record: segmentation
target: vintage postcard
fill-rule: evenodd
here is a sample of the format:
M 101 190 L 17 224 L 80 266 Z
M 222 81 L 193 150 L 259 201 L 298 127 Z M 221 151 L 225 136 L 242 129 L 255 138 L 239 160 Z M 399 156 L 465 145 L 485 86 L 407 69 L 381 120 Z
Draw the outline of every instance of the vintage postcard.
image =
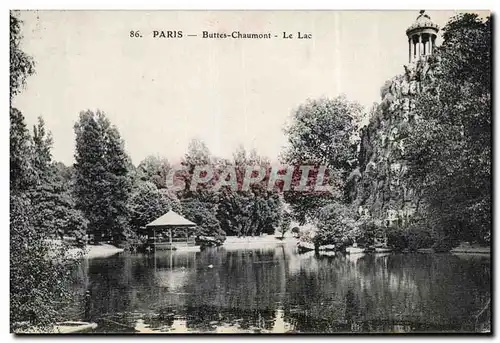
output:
M 429 10 L 411 11 L 223 11 L 14 10 L 10 12 L 10 331 L 17 334 L 67 333 L 188 334 L 339 334 L 492 333 L 491 244 L 492 208 L 492 21 L 490 11 Z

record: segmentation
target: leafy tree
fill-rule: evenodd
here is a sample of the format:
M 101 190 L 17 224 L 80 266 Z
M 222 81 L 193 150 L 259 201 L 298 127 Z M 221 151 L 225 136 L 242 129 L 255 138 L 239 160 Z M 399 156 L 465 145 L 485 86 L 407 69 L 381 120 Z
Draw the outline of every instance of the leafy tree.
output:
M 52 162 L 52 156 L 51 151 L 53 143 L 52 133 L 46 131 L 44 119 L 39 115 L 37 125 L 33 125 L 33 134 L 32 138 L 33 144 L 33 161 L 34 167 L 38 175 L 38 177 L 43 179 L 49 177 L 51 171 L 50 169 Z
M 172 208 L 168 199 L 161 193 L 153 183 L 149 182 L 140 182 L 135 187 L 130 198 L 129 206 L 130 216 L 130 225 L 132 229 L 136 231 L 147 224 L 165 213 Z
M 179 197 L 183 198 L 195 197 L 199 199 L 203 199 L 205 201 L 214 201 L 213 196 L 213 192 L 210 191 L 216 179 L 213 179 L 209 182 L 199 184 L 196 190 L 192 191 L 191 188 L 191 182 L 196 166 L 207 166 L 211 170 L 215 165 L 215 160 L 205 143 L 198 139 L 194 139 L 189 142 L 187 151 L 181 164 L 185 168 L 185 172 L 183 175 L 183 179 L 185 183 L 185 188 L 179 192 Z
M 219 196 L 217 218 L 219 219 L 221 226 L 228 235 L 246 236 L 249 235 L 254 236 L 262 233 L 273 234 L 279 223 L 282 203 L 280 197 L 273 191 L 269 191 L 268 184 L 271 166 L 269 162 L 266 158 L 259 156 L 255 150 L 251 150 L 249 154 L 241 145 L 233 154 L 233 163 L 228 163 L 223 167 L 235 168 L 235 173 L 237 186 L 237 190 L 227 189 L 221 189 Z M 266 173 L 263 179 L 259 182 L 251 184 L 248 190 L 242 190 L 243 180 L 248 166 L 260 166 Z
M 53 161 L 51 152 L 52 146 L 52 137 L 50 133 L 46 131 L 43 118 L 39 117 L 38 124 L 33 127 L 33 167 L 39 181 L 31 192 L 31 197 L 34 210 L 33 213 L 33 222 L 37 230 L 41 230 L 47 237 L 58 237 L 63 238 L 64 235 L 70 236 L 76 238 L 77 242 L 82 245 L 86 242 L 86 231 L 87 221 L 79 210 L 76 209 L 76 205 L 70 188 Z
M 128 225 L 128 216 L 127 205 L 132 185 L 129 173 L 130 161 L 124 150 L 124 144 L 116 128 L 112 126 L 103 112 L 84 111 L 80 113 L 79 121 L 75 124 L 76 142 L 75 168 L 76 180 L 75 189 L 77 197 L 77 205 L 84 213 L 89 222 L 89 233 L 93 235 L 95 240 L 104 240 L 111 239 L 116 243 L 123 241 L 126 237 Z
M 340 203 L 336 202 L 321 208 L 318 212 L 318 220 L 317 224 L 318 230 L 314 238 L 315 245 L 335 244 L 342 246 L 348 244 L 359 235 L 358 225 L 355 219 L 355 214 L 351 206 Z
M 65 187 L 61 177 L 54 173 L 49 181 L 41 183 L 34 189 L 31 195 L 34 210 L 33 221 L 36 228 L 42 232 L 48 237 L 59 238 L 66 236 L 74 237 L 80 245 L 86 242 L 86 235 L 87 221 L 79 210 L 76 209 L 75 202 L 69 189 Z
M 279 213 L 281 212 L 281 202 L 277 194 L 256 194 L 253 199 L 250 209 L 250 216 L 249 225 L 246 226 L 244 234 L 253 236 L 261 233 L 274 234 L 275 228 L 279 223 L 280 219 Z
M 290 228 L 291 222 L 292 220 L 291 215 L 288 211 L 284 211 L 279 228 L 279 230 L 282 235 L 283 238 L 285 234 Z
M 129 174 L 129 169 L 131 165 L 129 158 L 125 151 L 124 144 L 116 127 L 112 126 L 107 131 L 107 138 L 105 142 L 106 150 L 105 158 L 107 163 L 107 179 L 109 180 L 110 192 L 110 211 L 107 220 L 108 226 L 111 231 L 113 241 L 117 243 L 125 241 L 129 232 L 128 224 L 129 220 L 128 203 L 132 187 L 132 180 Z
M 225 241 L 225 233 L 221 228 L 216 216 L 216 204 L 205 202 L 196 198 L 189 198 L 181 201 L 182 205 L 182 212 L 185 217 L 191 221 L 197 224 L 197 229 L 196 236 L 209 236 L 213 237 L 217 240 L 221 241 Z
M 176 193 L 170 190 L 165 188 L 162 188 L 158 190 L 164 200 L 164 201 L 168 203 L 170 207 L 170 209 L 178 213 L 182 213 L 182 206 L 180 200 L 177 198 Z
M 46 237 L 43 232 L 36 230 L 31 221 L 32 213 L 30 200 L 25 194 L 18 193 L 10 195 L 10 310 L 11 330 L 21 329 L 20 324 L 25 323 L 30 326 L 45 327 L 61 319 L 61 309 L 68 305 L 72 297 L 70 284 L 71 280 L 70 273 L 71 265 L 67 264 L 64 257 L 66 249 L 63 245 L 58 248 L 52 247 L 45 241 Z
M 31 154 L 30 137 L 29 132 L 25 123 L 24 117 L 20 111 L 11 107 L 10 110 L 10 188 L 11 192 L 23 192 L 31 188 L 36 183 L 36 175 L 33 169 L 31 159 Z
M 140 162 L 137 168 L 141 176 L 144 181 L 149 181 L 155 184 L 157 188 L 166 188 L 166 180 L 167 176 L 170 166 L 168 159 L 156 156 L 150 155 Z
M 185 188 L 178 193 L 181 203 L 183 215 L 190 220 L 197 224 L 199 231 L 195 234 L 198 236 L 210 236 L 223 241 L 226 233 L 221 229 L 219 221 L 216 216 L 218 205 L 218 197 L 212 190 L 215 181 L 213 178 L 210 182 L 199 184 L 196 190 L 191 190 L 191 178 L 195 170 L 195 166 L 206 166 L 210 169 L 214 168 L 215 164 L 213 163 L 215 159 L 211 154 L 209 150 L 203 142 L 199 140 L 192 140 L 189 144 L 187 152 L 182 163 L 186 170 L 184 176 Z
M 226 191 L 221 193 L 219 200 L 219 204 L 218 208 L 217 217 L 220 223 L 221 228 L 225 231 L 227 235 L 233 236 L 242 236 L 246 231 L 247 226 L 249 225 L 250 211 L 251 203 L 249 205 L 248 196 L 244 195 L 239 192 L 234 192 Z
M 491 18 L 484 21 L 474 14 L 462 14 L 451 19 L 443 30 L 443 43 L 437 55 L 433 87 L 435 91 L 422 93 L 417 99 L 415 110 L 419 118 L 408 137 L 407 158 L 409 162 L 409 177 L 422 193 L 426 225 L 440 231 L 433 234 L 448 241 L 464 240 L 489 243 L 491 219 Z
M 348 101 L 344 96 L 332 99 L 322 98 L 318 100 L 309 100 L 293 113 L 292 122 L 285 130 L 290 144 L 288 148 L 284 153 L 284 161 L 293 164 L 301 164 L 305 163 L 323 165 L 342 171 L 341 175 L 345 177 L 353 170 L 356 157 L 357 129 L 362 113 L 362 108 L 358 103 Z
M 21 31 L 21 25 L 22 23 L 16 12 L 11 11 L 10 14 L 10 98 L 18 94 L 24 86 L 27 78 L 35 72 L 35 64 L 33 58 L 20 49 L 20 44 L 23 37 Z
M 10 330 L 18 330 L 21 323 L 25 323 L 29 326 L 43 328 L 60 319 L 61 309 L 67 304 L 71 296 L 69 292 L 70 272 L 71 267 L 67 262 L 65 257 L 66 247 L 63 245 L 58 248 L 51 247 L 46 240 L 45 232 L 35 227 L 33 220 L 33 206 L 37 202 L 31 195 L 40 179 L 35 166 L 44 159 L 37 147 L 33 148 L 31 138 L 25 123 L 24 117 L 20 111 L 11 107 L 10 112 L 10 293 Z M 32 59 L 19 49 L 21 37 L 21 23 L 11 11 L 10 20 L 10 73 L 10 94 L 11 98 L 18 94 L 25 82 L 26 78 L 34 72 L 34 63 Z
M 299 166 L 304 165 L 309 165 L 317 167 L 310 176 L 318 172 L 317 166 L 324 166 L 328 168 L 330 184 L 333 188 L 333 192 L 295 191 L 285 192 L 285 199 L 291 206 L 294 215 L 300 222 L 304 223 L 308 217 L 314 217 L 317 209 L 322 207 L 336 199 L 342 201 L 347 200 L 344 191 L 347 178 L 356 165 L 357 131 L 362 112 L 361 106 L 342 97 L 331 99 L 309 100 L 295 110 L 292 116 L 292 121 L 284 130 L 288 138 L 289 145 L 282 155 L 282 160 L 289 165 Z M 297 167 L 293 178 L 296 185 L 301 175 Z

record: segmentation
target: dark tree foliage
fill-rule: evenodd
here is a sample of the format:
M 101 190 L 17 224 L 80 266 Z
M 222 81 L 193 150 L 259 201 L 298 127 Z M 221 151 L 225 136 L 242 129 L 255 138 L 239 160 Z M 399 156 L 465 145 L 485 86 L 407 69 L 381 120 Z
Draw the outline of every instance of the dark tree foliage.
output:
M 22 39 L 21 26 L 22 23 L 15 12 L 11 11 L 10 16 L 10 98 L 18 94 L 24 86 L 27 78 L 35 72 L 35 64 L 33 59 L 20 49 L 20 44 Z
M 212 236 L 230 235 L 245 236 L 254 236 L 263 233 L 274 234 L 275 230 L 278 225 L 281 206 L 281 201 L 278 195 L 273 191 L 268 190 L 267 185 L 270 165 L 267 159 L 259 157 L 254 150 L 249 155 L 242 147 L 235 153 L 233 162 L 228 160 L 218 158 L 212 155 L 204 143 L 198 140 L 192 140 L 189 145 L 188 151 L 182 163 L 185 170 L 179 177 L 185 184 L 184 188 L 175 194 L 181 201 L 183 214 L 201 227 L 203 235 Z M 241 190 L 244 174 L 247 166 L 260 166 L 266 170 L 266 176 L 262 181 L 252 184 L 248 190 Z M 191 189 L 191 183 L 196 166 L 207 166 L 214 176 L 207 182 L 200 183 L 195 189 Z M 219 180 L 228 169 L 235 170 L 235 189 L 227 186 L 217 187 Z
M 166 181 L 170 167 L 169 161 L 165 158 L 163 158 L 156 156 L 150 155 L 140 162 L 137 168 L 138 173 L 140 178 L 144 181 L 148 181 L 154 183 L 158 189 L 162 189 L 167 187 Z
M 43 118 L 39 117 L 38 124 L 33 127 L 33 169 L 37 176 L 38 182 L 30 193 L 34 210 L 33 211 L 33 222 L 36 228 L 41 231 L 48 237 L 62 239 L 65 235 L 74 238 L 82 246 L 86 241 L 86 231 L 87 221 L 79 210 L 77 210 L 72 191 L 62 173 L 65 169 L 58 168 L 52 159 L 51 148 L 52 150 L 52 137 L 50 133 L 46 131 Z
M 34 227 L 31 219 L 33 215 L 30 198 L 21 192 L 15 192 L 10 195 L 10 316 L 11 330 L 20 329 L 22 323 L 42 329 L 58 320 L 62 319 L 60 310 L 69 304 L 71 298 L 70 287 L 70 273 L 71 267 L 65 260 L 65 246 L 52 247 L 47 243 L 45 234 Z
M 410 165 L 409 176 L 416 187 L 421 190 L 425 209 L 424 221 L 426 226 L 433 228 L 433 236 L 442 241 L 454 241 L 463 240 L 484 243 L 489 242 L 491 222 L 491 53 L 491 17 L 484 21 L 474 14 L 463 14 L 451 19 L 443 30 L 444 41 L 437 55 L 437 71 L 435 75 L 435 92 L 427 92 L 420 95 L 416 103 L 416 112 L 421 118 L 412 129 L 408 141 L 407 155 Z
M 197 236 L 212 236 L 223 241 L 226 233 L 221 229 L 220 224 L 216 217 L 218 202 L 218 197 L 212 190 L 214 183 L 213 179 L 208 182 L 199 184 L 194 190 L 191 190 L 191 182 L 196 166 L 206 166 L 211 170 L 215 164 L 211 163 L 215 160 L 206 145 L 201 140 L 192 140 L 189 144 L 187 152 L 182 163 L 185 169 L 185 173 L 181 175 L 185 184 L 185 188 L 179 191 L 177 195 L 181 202 L 182 211 L 182 215 L 198 225 L 198 229 Z
M 11 192 L 23 192 L 33 187 L 36 181 L 35 177 L 36 177 L 31 161 L 31 150 L 29 130 L 28 130 L 24 120 L 24 117 L 20 111 L 11 107 L 10 110 L 10 188 Z
M 188 219 L 197 224 L 197 230 L 195 233 L 196 236 L 210 236 L 219 241 L 224 241 L 226 234 L 221 228 L 219 222 L 216 217 L 217 204 L 207 202 L 194 197 L 181 200 L 182 208 L 183 212 L 181 213 Z
M 280 223 L 279 230 L 282 236 L 283 238 L 285 234 L 285 233 L 289 231 L 290 229 L 292 219 L 291 215 L 288 211 L 284 211 L 284 212 L 282 215 L 281 221 Z
M 236 185 L 236 190 L 226 186 L 221 188 L 219 193 L 219 203 L 217 215 L 223 229 L 228 235 L 243 236 L 253 236 L 263 234 L 274 234 L 279 224 L 282 205 L 282 202 L 278 194 L 274 190 L 269 190 L 268 185 L 270 174 L 271 165 L 267 159 L 259 156 L 254 149 L 249 154 L 243 147 L 239 147 L 233 155 L 233 162 L 228 162 L 224 165 L 220 167 L 221 173 L 226 167 L 235 169 Z M 264 178 L 259 182 L 251 184 L 248 190 L 243 190 L 243 182 L 247 167 L 254 168 L 260 167 L 265 174 Z
M 45 230 L 38 227 L 36 222 L 37 208 L 42 205 L 43 200 L 33 195 L 41 191 L 40 185 L 46 185 L 48 180 L 46 176 L 51 165 L 50 140 L 46 136 L 42 125 L 38 126 L 32 139 L 26 126 L 24 117 L 20 111 L 11 107 L 10 112 L 10 326 L 11 330 L 18 330 L 22 325 L 30 327 L 35 326 L 42 330 L 61 318 L 61 310 L 68 302 L 71 296 L 69 292 L 70 266 L 65 256 L 67 249 L 63 244 L 56 248 L 50 245 Z M 19 49 L 21 37 L 21 23 L 16 16 L 11 13 L 10 18 L 10 73 L 10 98 L 20 92 L 27 77 L 34 72 L 32 59 Z
M 128 212 L 127 205 L 131 190 L 132 180 L 129 171 L 130 164 L 129 159 L 124 149 L 124 144 L 116 128 L 112 126 L 103 112 L 84 111 L 80 113 L 79 121 L 75 125 L 76 141 L 75 168 L 76 182 L 75 187 L 78 208 L 82 210 L 89 222 L 88 231 L 96 241 L 111 240 L 116 243 L 125 241 L 128 230 Z
M 334 201 L 347 201 L 347 191 L 345 186 L 348 176 L 356 167 L 356 149 L 358 137 L 357 131 L 362 112 L 361 106 L 342 97 L 330 99 L 309 100 L 292 113 L 292 121 L 285 129 L 289 144 L 282 157 L 284 163 L 295 166 L 304 165 L 314 166 L 316 174 L 319 166 L 327 166 L 329 183 L 332 187 L 333 192 L 326 192 L 320 193 L 312 191 L 307 192 L 301 191 L 292 191 L 285 193 L 285 199 L 291 206 L 295 218 L 300 222 L 304 223 L 306 219 L 316 216 L 318 209 Z M 294 174 L 294 179 L 301 177 L 297 170 Z
M 166 194 L 161 192 L 152 182 L 139 181 L 135 186 L 132 192 L 129 202 L 130 226 L 134 232 L 139 233 L 140 229 L 149 223 L 172 209 L 172 200 L 168 198 Z
M 313 240 L 315 244 L 319 245 L 332 244 L 340 245 L 341 246 L 353 241 L 359 234 L 359 228 L 358 224 L 355 220 L 355 214 L 351 207 L 344 204 L 335 202 L 321 208 L 318 212 L 318 230 Z

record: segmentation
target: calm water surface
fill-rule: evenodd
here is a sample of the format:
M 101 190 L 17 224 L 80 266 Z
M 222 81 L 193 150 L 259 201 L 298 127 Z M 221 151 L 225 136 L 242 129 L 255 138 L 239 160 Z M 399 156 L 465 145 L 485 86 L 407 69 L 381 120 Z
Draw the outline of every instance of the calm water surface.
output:
M 97 322 L 101 332 L 278 332 L 412 332 L 475 331 L 480 329 L 489 315 L 489 309 L 476 317 L 487 304 L 490 297 L 490 260 L 489 256 L 440 254 L 393 254 L 317 256 L 313 253 L 298 254 L 292 245 L 256 249 L 227 249 L 223 247 L 197 252 L 161 252 L 154 255 L 122 253 L 108 258 L 87 260 L 79 268 L 75 277 L 75 289 L 80 296 L 68 316 L 78 320 L 83 318 Z

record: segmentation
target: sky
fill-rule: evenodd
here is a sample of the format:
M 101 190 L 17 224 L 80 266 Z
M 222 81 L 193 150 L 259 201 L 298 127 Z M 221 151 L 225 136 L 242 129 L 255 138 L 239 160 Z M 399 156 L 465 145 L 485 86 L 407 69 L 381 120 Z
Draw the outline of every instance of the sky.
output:
M 75 137 L 73 128 L 80 112 L 87 109 L 104 111 L 124 139 L 126 150 L 136 165 L 148 155 L 165 156 L 174 164 L 184 155 L 191 139 L 201 139 L 215 156 L 230 157 L 239 144 L 275 161 L 287 142 L 282 128 L 290 119 L 293 110 L 308 99 L 345 95 L 349 100 L 359 102 L 368 111 L 372 104 L 379 101 L 380 88 L 385 81 L 402 72 L 408 58 L 408 45 L 405 30 L 419 16 L 417 11 L 124 11 L 26 11 L 19 14 L 24 23 L 22 49 L 34 58 L 36 74 L 28 78 L 25 90 L 14 99 L 14 105 L 22 111 L 30 128 L 41 115 L 54 138 L 53 158 L 68 165 L 74 162 Z M 268 40 L 201 39 L 202 31 L 216 32 L 271 33 L 279 37 Z M 183 30 L 183 39 L 152 38 L 153 30 Z M 434 22 L 443 27 L 455 11 L 427 11 Z M 312 39 L 280 39 L 284 31 L 295 35 L 299 32 L 312 34 Z M 139 30 L 143 38 L 129 38 L 131 30 Z M 199 37 L 186 37 L 196 33 Z

